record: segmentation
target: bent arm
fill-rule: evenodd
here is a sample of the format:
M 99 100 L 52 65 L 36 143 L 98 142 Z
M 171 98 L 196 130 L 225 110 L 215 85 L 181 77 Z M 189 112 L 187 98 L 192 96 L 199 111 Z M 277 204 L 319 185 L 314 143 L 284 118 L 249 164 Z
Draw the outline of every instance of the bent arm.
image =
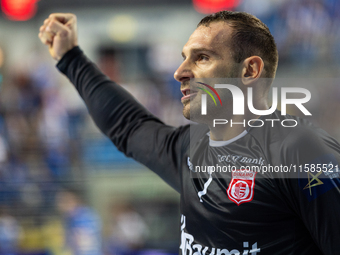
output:
M 179 172 L 183 149 L 189 133 L 189 127 L 182 127 L 177 129 L 166 125 L 157 118 L 151 114 L 142 106 L 125 90 L 120 86 L 106 77 L 83 53 L 79 47 L 75 47 L 64 55 L 57 65 L 58 69 L 67 76 L 74 85 L 85 102 L 92 117 L 101 131 L 112 140 L 119 150 L 148 167 L 159 175 L 169 184 L 179 192 Z

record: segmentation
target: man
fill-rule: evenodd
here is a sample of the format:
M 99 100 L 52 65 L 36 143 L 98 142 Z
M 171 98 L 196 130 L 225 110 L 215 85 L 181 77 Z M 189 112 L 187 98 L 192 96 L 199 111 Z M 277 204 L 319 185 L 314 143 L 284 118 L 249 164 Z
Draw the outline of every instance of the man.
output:
M 324 132 L 317 129 L 304 120 L 269 110 L 266 99 L 271 82 L 275 76 L 278 56 L 274 40 L 268 29 L 260 20 L 249 14 L 224 11 L 208 16 L 202 20 L 183 48 L 183 62 L 175 73 L 175 78 L 181 82 L 183 115 L 201 124 L 174 128 L 166 125 L 149 113 L 119 86 L 105 77 L 85 56 L 77 45 L 76 18 L 73 14 L 51 14 L 41 27 L 39 36 L 42 42 L 47 45 L 53 58 L 59 61 L 57 66 L 71 81 L 80 93 L 97 125 L 114 143 L 121 151 L 150 168 L 181 194 L 181 254 L 199 255 L 246 254 L 335 254 L 339 250 L 340 218 L 336 212 L 340 209 L 340 185 L 338 168 L 340 145 Z M 268 172 L 244 171 L 244 168 L 257 167 L 262 170 L 265 166 L 270 167 L 288 166 L 302 169 L 293 175 L 282 171 L 278 173 Z M 252 111 L 236 100 L 232 100 L 233 93 L 252 95 L 254 108 L 259 111 Z M 208 84 L 209 78 L 221 78 L 234 81 L 233 86 L 229 86 L 231 93 L 222 86 Z M 218 97 L 223 110 L 214 109 L 212 100 L 207 101 L 204 109 L 204 99 L 210 88 Z M 297 124 L 293 129 L 273 122 L 286 123 L 287 119 Z M 235 125 L 216 125 L 215 119 L 228 120 Z M 327 171 L 319 173 L 312 171 L 320 163 Z M 232 114 L 243 109 L 244 115 Z M 214 171 L 223 168 L 233 171 Z M 330 205 L 334 208 L 334 212 L 330 211 Z M 255 122 L 261 126 L 255 128 Z

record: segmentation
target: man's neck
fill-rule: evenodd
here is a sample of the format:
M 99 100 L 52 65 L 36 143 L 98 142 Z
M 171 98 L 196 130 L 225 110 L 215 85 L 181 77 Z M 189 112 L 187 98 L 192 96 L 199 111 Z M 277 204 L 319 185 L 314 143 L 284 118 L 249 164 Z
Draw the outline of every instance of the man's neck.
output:
M 215 141 L 226 141 L 231 139 L 239 135 L 240 134 L 245 130 L 246 130 L 247 120 L 244 119 L 243 116 L 237 116 L 237 118 L 235 117 L 231 119 L 225 120 L 229 122 L 228 123 L 222 124 L 216 124 L 215 127 L 211 126 L 209 126 L 210 132 L 210 139 L 211 139 Z
M 208 125 L 210 130 L 210 139 L 214 140 L 215 141 L 226 141 L 232 139 L 237 136 L 239 135 L 246 130 L 247 130 L 249 121 L 258 119 L 260 116 L 247 111 L 244 115 L 235 115 L 231 116 L 231 118 L 225 120 L 218 123 L 214 123 L 213 125 Z M 268 106 L 264 105 L 263 104 L 262 110 L 267 109 L 268 109 Z

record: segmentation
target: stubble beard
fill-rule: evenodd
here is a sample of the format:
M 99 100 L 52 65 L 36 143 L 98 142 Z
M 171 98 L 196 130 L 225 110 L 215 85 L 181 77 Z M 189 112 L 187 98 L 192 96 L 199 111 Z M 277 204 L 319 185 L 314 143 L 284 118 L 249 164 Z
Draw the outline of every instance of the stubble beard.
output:
M 194 99 L 183 102 L 183 116 L 187 119 L 194 122 L 202 124 L 207 124 L 207 125 L 211 124 L 213 119 L 224 119 L 230 117 L 228 110 L 232 109 L 232 93 L 228 90 L 224 90 L 222 95 L 221 91 L 218 93 L 221 95 L 221 99 L 223 103 L 223 107 L 218 104 L 216 107 L 212 100 L 207 100 L 207 114 L 202 116 L 201 111 L 201 93 L 198 93 Z
M 190 103 L 191 102 L 187 103 L 183 106 L 183 112 L 182 110 L 183 115 L 186 119 L 190 120 Z
M 201 101 L 200 99 L 202 95 L 201 90 L 193 99 L 187 100 L 183 103 L 183 116 L 187 119 L 197 123 L 202 123 L 206 124 L 210 123 L 212 119 L 222 118 L 226 118 L 225 113 L 221 112 L 222 108 L 216 108 L 216 105 L 210 100 L 207 101 L 207 108 L 208 110 L 207 115 L 201 115 Z M 228 90 L 221 90 L 219 94 L 223 103 L 223 107 L 225 110 L 232 109 L 232 100 L 233 98 L 231 92 Z M 237 77 L 237 65 L 231 72 L 224 77 L 227 79 L 233 79 Z M 238 87 L 241 84 L 237 84 Z
M 183 115 L 186 119 L 191 120 L 195 122 L 199 121 L 198 120 L 201 116 L 201 103 L 199 99 L 201 97 L 201 93 L 199 93 L 193 99 L 187 100 L 184 102 L 183 103 Z

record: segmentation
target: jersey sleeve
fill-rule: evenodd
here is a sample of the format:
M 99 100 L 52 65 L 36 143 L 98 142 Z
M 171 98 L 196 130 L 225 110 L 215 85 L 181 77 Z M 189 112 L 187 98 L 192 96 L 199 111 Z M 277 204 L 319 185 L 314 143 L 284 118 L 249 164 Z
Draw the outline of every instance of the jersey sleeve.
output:
M 58 69 L 69 78 L 76 88 L 83 99 L 94 121 L 101 131 L 112 140 L 119 150 L 123 152 L 126 156 L 131 157 L 149 168 L 156 173 L 176 190 L 179 192 L 180 188 L 180 179 L 179 174 L 182 155 L 189 141 L 189 126 L 185 126 L 178 128 L 168 126 L 151 114 L 141 105 L 127 91 L 104 75 L 83 53 L 79 47 L 75 47 L 64 55 L 57 65 Z
M 290 174 L 290 178 L 282 180 L 282 185 L 286 193 L 290 205 L 303 223 L 319 248 L 325 254 L 337 254 L 340 249 L 340 219 L 339 215 L 340 209 L 340 172 L 339 168 L 340 158 L 340 145 L 324 131 L 310 128 L 302 128 L 293 131 L 287 136 L 282 145 L 281 156 L 285 165 L 291 166 L 297 170 Z

